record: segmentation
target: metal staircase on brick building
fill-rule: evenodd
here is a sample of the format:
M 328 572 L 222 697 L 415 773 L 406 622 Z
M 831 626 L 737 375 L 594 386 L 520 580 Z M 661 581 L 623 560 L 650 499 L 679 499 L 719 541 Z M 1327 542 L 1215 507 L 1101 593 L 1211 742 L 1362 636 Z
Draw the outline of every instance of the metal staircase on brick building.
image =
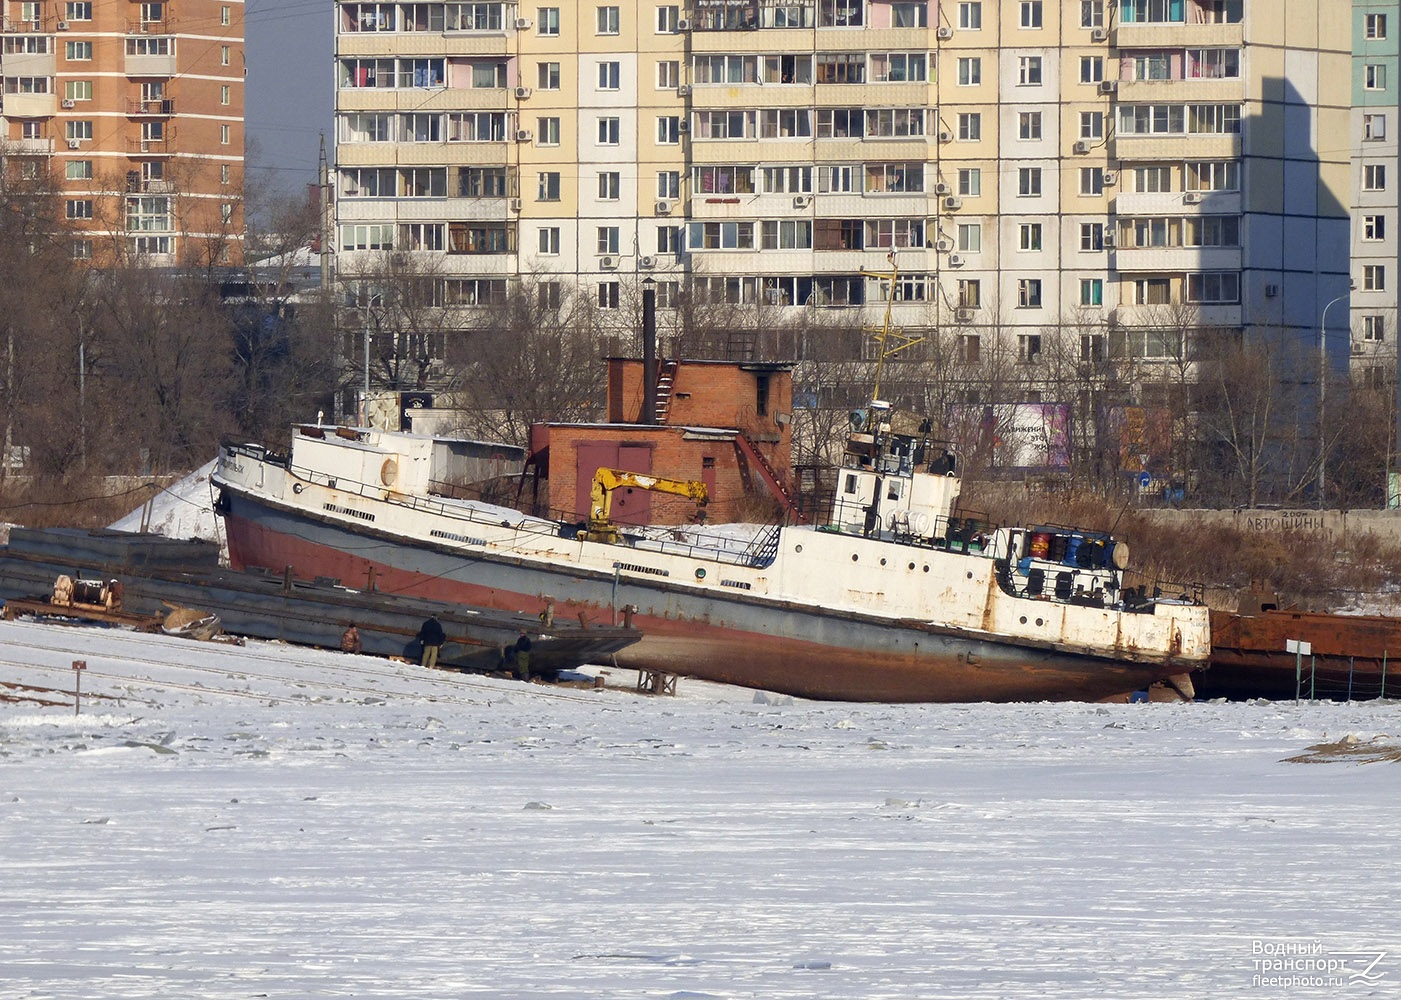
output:
M 659 368 L 655 396 L 655 420 L 658 425 L 667 425 L 669 416 L 669 408 L 673 393 L 675 376 L 678 368 L 678 362 L 663 360 Z

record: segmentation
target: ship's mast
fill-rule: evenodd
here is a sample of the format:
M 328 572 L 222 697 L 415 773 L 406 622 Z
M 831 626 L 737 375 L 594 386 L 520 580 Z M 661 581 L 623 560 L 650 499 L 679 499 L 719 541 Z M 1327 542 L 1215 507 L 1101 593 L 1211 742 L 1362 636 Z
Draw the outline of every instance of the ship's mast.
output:
M 902 329 L 891 327 L 892 308 L 898 289 L 898 265 L 896 259 L 896 252 L 892 249 L 886 257 L 892 269 L 888 272 L 860 271 L 863 276 L 889 283 L 883 323 L 878 329 L 867 326 L 863 329 L 878 345 L 875 376 L 872 393 L 872 401 L 880 400 L 884 365 L 887 358 L 922 342 L 926 338 L 906 335 Z

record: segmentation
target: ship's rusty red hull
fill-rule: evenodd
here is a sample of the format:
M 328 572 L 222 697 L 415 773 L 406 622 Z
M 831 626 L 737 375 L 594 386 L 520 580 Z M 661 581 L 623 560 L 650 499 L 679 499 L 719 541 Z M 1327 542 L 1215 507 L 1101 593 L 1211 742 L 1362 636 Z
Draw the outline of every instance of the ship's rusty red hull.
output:
M 1378 616 L 1353 616 L 1308 612 L 1268 610 L 1253 615 L 1219 611 L 1211 612 L 1212 650 L 1209 670 L 1193 675 L 1199 695 L 1205 697 L 1289 699 L 1297 696 L 1328 698 L 1367 698 L 1401 694 L 1401 677 L 1397 677 L 1401 654 L 1401 619 Z M 1298 656 L 1287 649 L 1290 641 L 1308 642 L 1311 652 Z
M 923 623 L 884 620 L 777 602 L 762 603 L 737 595 L 720 599 L 666 583 L 646 584 L 591 575 L 569 565 L 543 567 L 501 555 L 464 558 L 406 539 L 375 538 L 230 494 L 223 514 L 234 568 L 259 566 L 303 575 L 338 578 L 346 585 L 517 612 L 541 613 L 552 602 L 555 615 L 611 622 L 617 608 L 636 606 L 632 622 L 645 638 L 616 655 L 618 666 L 660 671 L 818 699 L 895 702 L 1094 700 L 1144 688 L 1154 681 L 1192 668 L 1179 662 L 1129 663 L 1043 646 L 998 642 Z

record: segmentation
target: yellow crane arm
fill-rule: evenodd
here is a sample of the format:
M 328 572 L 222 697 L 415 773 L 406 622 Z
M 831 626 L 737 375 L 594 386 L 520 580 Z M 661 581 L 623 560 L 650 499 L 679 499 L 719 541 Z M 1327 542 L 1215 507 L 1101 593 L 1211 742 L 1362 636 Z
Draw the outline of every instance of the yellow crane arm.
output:
M 708 491 L 704 483 L 698 481 L 676 480 L 599 467 L 593 479 L 588 526 L 588 537 L 598 540 L 617 540 L 617 531 L 610 519 L 613 490 L 625 487 L 685 497 L 702 506 L 709 502 Z

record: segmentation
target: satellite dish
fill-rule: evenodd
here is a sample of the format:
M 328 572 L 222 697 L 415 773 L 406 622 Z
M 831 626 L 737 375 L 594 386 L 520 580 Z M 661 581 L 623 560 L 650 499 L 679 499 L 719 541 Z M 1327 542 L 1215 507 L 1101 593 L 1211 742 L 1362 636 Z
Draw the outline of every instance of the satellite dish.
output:
M 865 414 L 859 410 L 853 410 L 849 416 L 849 423 L 853 431 L 860 431 L 865 423 Z

